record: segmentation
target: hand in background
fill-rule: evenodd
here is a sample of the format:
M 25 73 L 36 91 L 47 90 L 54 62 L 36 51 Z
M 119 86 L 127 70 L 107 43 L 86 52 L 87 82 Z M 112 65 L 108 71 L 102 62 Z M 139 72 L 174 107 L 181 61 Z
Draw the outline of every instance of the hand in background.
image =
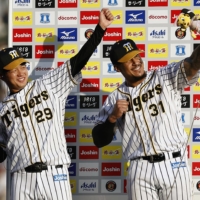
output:
M 104 30 L 111 24 L 114 19 L 113 15 L 112 14 L 109 9 L 103 8 L 100 13 L 99 22 L 99 24 L 103 30 Z

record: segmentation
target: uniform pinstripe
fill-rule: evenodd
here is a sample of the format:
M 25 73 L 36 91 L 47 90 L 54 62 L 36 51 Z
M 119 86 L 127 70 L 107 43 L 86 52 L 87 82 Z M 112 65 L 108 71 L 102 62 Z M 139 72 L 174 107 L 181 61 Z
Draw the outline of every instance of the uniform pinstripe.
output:
M 188 83 L 183 65 L 183 61 L 172 63 L 165 67 L 155 71 L 147 72 L 147 75 L 144 81 L 135 87 L 130 87 L 126 86 L 125 82 L 109 95 L 100 111 L 98 120 L 95 125 L 104 123 L 113 110 L 117 100 L 122 99 L 128 99 L 129 103 L 129 110 L 121 118 L 117 119 L 116 125 L 118 128 L 122 136 L 122 145 L 124 158 L 128 160 L 142 156 L 159 154 L 164 152 L 166 157 L 179 150 L 183 151 L 187 142 L 187 134 L 185 133 L 181 118 L 181 96 L 184 88 L 195 83 L 199 76 L 198 74 L 191 80 Z M 170 187 L 174 180 L 174 175 L 177 168 L 173 168 L 176 162 L 180 162 L 180 158 L 172 159 L 168 159 L 163 162 L 157 163 L 148 163 L 148 161 L 142 160 L 132 161 L 129 169 L 128 182 L 128 187 L 129 199 L 139 200 L 143 199 L 154 200 L 159 199 L 159 195 L 154 190 L 160 188 L 160 199 L 167 200 L 167 196 L 166 192 L 172 189 L 169 199 L 188 200 L 190 199 L 191 184 L 191 178 L 187 163 L 187 158 L 184 156 L 183 162 L 187 165 L 180 167 L 178 176 L 173 188 Z M 144 180 L 146 180 L 150 185 L 144 185 Z M 180 191 L 182 195 L 177 195 Z
M 71 162 L 70 157 L 67 152 L 67 148 L 64 133 L 64 126 L 65 102 L 68 95 L 74 86 L 78 84 L 82 80 L 81 73 L 78 74 L 73 78 L 71 74 L 71 68 L 69 60 L 60 67 L 55 70 L 52 70 L 41 78 L 27 84 L 24 89 L 15 94 L 10 96 L 3 102 L 3 106 L 0 112 L 1 119 L 6 129 L 5 133 L 0 134 L 0 140 L 1 146 L 7 145 L 7 154 L 11 156 L 12 188 L 12 199 L 20 200 L 41 198 L 42 199 L 71 199 L 71 191 L 67 167 Z M 41 162 L 45 163 L 49 166 L 52 166 L 52 170 L 48 171 L 45 170 L 40 173 L 25 173 L 24 168 L 37 162 Z M 52 173 L 55 175 L 67 175 L 67 180 L 63 181 L 53 181 Z M 29 190 L 33 190 L 32 197 L 26 197 L 26 191 L 29 195 Z M 64 164 L 63 168 L 55 169 L 54 165 Z M 35 188 L 29 187 L 33 185 L 37 186 Z M 43 178 L 38 179 L 39 175 Z M 46 185 L 50 186 L 48 189 Z

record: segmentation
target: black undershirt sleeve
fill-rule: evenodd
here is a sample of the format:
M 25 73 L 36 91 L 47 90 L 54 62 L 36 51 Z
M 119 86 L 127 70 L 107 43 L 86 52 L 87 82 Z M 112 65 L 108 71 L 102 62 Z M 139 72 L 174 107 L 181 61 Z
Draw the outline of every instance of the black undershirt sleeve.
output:
M 5 151 L 4 151 L 2 147 L 0 147 L 0 163 L 4 161 L 6 159 L 7 155 Z
M 99 124 L 94 127 L 92 131 L 92 135 L 94 144 L 99 148 L 100 148 L 109 144 L 112 142 L 114 134 L 115 134 L 114 129 L 116 123 L 112 123 L 107 119 L 103 124 Z
M 70 60 L 72 76 L 74 77 L 76 74 L 80 72 L 82 68 L 86 65 L 89 59 L 97 47 L 100 43 L 103 36 L 105 32 L 105 29 L 104 31 L 98 23 L 93 33 L 88 40 L 82 47 L 78 53 L 73 57 Z

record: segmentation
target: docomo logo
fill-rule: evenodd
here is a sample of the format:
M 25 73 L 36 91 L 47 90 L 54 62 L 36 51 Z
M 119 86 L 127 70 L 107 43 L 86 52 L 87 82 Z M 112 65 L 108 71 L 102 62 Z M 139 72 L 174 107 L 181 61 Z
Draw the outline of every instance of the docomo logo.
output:
M 192 165 L 192 175 L 199 176 L 200 174 L 200 162 L 193 162 Z
M 77 20 L 77 17 L 75 16 L 60 16 L 59 15 L 58 20 L 68 20 L 66 21 L 71 20 Z
M 80 171 L 89 172 L 98 172 L 98 168 L 91 168 L 82 167 L 78 170 Z
M 165 16 L 162 15 L 158 16 L 154 15 L 150 15 L 149 18 L 150 19 L 167 19 L 169 17 L 165 15 Z

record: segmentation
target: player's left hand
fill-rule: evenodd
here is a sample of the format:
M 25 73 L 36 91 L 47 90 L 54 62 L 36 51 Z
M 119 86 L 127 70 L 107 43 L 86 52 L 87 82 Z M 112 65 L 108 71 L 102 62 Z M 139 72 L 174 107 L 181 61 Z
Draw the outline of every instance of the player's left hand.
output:
M 111 24 L 114 19 L 113 15 L 112 14 L 109 9 L 105 8 L 103 8 L 100 13 L 99 22 L 99 24 L 104 31 L 110 24 Z

